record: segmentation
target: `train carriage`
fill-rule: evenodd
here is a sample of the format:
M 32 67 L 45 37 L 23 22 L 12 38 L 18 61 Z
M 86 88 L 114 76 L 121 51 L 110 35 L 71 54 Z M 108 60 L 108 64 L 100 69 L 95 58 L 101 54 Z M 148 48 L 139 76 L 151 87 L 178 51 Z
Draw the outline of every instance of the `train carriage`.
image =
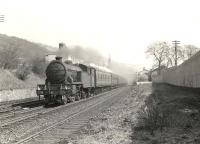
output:
M 111 73 L 98 69 L 96 69 L 96 87 L 104 87 L 112 85 L 111 84 Z

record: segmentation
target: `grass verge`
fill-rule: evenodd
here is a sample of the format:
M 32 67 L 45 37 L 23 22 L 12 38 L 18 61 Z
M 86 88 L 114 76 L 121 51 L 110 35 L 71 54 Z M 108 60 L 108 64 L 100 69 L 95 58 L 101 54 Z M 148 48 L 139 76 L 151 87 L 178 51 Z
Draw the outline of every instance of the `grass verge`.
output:
M 21 80 L 16 77 L 14 73 L 7 70 L 4 70 L 0 69 L 0 78 L 1 76 L 0 83 L 0 90 L 18 89 L 24 89 L 36 87 L 38 83 L 44 83 L 44 79 L 41 78 L 34 74 L 33 73 L 29 74 L 26 80 Z
M 160 84 L 153 84 L 153 91 L 151 95 L 145 100 L 145 104 L 141 107 L 137 117 L 137 121 L 136 125 L 132 125 L 132 140 L 134 144 L 140 143 L 159 144 L 165 143 L 166 144 L 180 144 L 184 143 L 199 144 L 200 142 L 200 112 L 199 114 L 200 106 L 200 98 L 199 93 L 196 89 L 182 88 L 176 87 L 168 85 Z

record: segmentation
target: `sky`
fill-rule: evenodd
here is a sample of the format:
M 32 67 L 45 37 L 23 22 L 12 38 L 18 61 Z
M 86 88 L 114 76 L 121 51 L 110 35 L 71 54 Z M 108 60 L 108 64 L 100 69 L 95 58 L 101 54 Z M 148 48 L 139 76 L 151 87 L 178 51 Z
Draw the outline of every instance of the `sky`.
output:
M 149 44 L 158 41 L 166 41 L 171 43 L 174 39 L 181 41 L 181 45 L 188 44 L 193 44 L 200 48 L 200 17 L 199 0 L 0 0 L 0 15 L 5 15 L 5 21 L 0 23 L 0 33 L 23 38 L 31 41 L 45 44 L 57 47 L 59 42 L 63 42 L 67 45 L 79 45 L 84 47 L 88 47 L 96 49 L 102 53 L 107 58 L 110 52 L 112 59 L 120 62 L 139 65 L 147 68 L 151 67 L 152 61 L 145 56 L 145 52 Z

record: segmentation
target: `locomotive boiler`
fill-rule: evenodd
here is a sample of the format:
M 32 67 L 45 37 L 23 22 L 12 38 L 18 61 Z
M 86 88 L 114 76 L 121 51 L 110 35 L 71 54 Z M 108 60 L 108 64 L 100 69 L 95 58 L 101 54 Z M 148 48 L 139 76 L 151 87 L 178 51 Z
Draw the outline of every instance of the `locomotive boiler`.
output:
M 81 92 L 82 84 L 80 81 L 80 76 L 81 69 L 77 66 L 73 65 L 69 63 L 63 63 L 62 61 L 62 57 L 56 57 L 56 60 L 54 60 L 51 62 L 49 64 L 46 69 L 46 77 L 45 84 L 37 86 L 37 90 L 36 92 L 39 97 L 42 95 L 43 95 L 45 100 L 45 104 L 47 105 L 51 103 L 64 103 L 64 104 L 70 101 L 72 101 L 80 99 L 81 95 Z

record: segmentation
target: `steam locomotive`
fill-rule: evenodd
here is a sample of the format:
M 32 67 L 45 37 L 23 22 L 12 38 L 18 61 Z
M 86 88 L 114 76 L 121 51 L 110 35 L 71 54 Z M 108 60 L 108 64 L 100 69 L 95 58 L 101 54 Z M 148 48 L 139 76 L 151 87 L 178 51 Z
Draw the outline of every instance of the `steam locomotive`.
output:
M 45 84 L 40 85 L 42 84 L 37 85 L 37 89 L 36 92 L 39 97 L 44 96 L 45 104 L 46 105 L 48 105 L 52 103 L 60 103 L 65 104 L 73 101 L 78 100 L 89 97 L 94 94 L 106 89 L 110 89 L 125 85 L 127 84 L 126 80 L 122 77 L 113 73 L 107 69 L 105 69 L 93 66 L 94 67 L 83 64 L 73 64 L 69 61 L 62 62 L 62 57 L 56 57 L 56 59 L 50 62 L 46 69 L 46 79 Z

